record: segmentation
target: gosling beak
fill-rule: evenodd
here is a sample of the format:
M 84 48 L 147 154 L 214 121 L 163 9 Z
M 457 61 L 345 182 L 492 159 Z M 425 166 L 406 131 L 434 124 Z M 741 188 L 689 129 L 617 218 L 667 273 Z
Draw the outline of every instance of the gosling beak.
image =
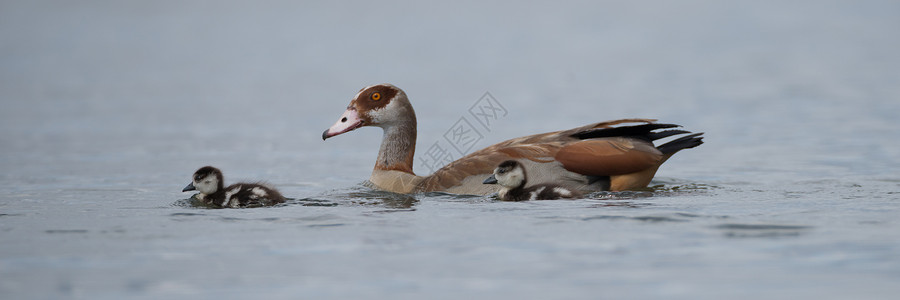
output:
M 491 175 L 491 176 L 484 180 L 483 183 L 484 184 L 497 184 L 498 182 L 494 175 Z
M 192 191 L 196 190 L 195 185 L 194 187 L 193 183 L 189 183 L 182 191 L 183 192 Z

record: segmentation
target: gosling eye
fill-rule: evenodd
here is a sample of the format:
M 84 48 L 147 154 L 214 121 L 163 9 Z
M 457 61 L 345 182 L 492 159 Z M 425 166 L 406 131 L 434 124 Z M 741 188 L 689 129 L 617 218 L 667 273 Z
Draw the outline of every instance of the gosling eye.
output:
M 381 98 L 381 94 L 377 92 L 375 92 L 370 96 L 371 100 L 376 101 L 380 100 Z

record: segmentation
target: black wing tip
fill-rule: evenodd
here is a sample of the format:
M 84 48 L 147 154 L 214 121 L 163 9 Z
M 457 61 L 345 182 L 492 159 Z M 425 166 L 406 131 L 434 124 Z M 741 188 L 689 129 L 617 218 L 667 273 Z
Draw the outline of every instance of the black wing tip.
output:
M 607 128 L 598 128 L 584 131 L 573 134 L 572 136 L 576 138 L 583 139 L 610 137 L 624 136 L 631 137 L 635 137 L 652 141 L 664 137 L 674 135 L 674 134 L 663 135 L 660 133 L 653 132 L 654 130 L 681 127 L 682 125 L 665 123 L 647 123 L 645 124 Z M 662 137 L 653 138 L 658 135 Z M 683 133 L 688 133 L 688 131 L 683 131 Z
M 671 141 L 657 147 L 662 153 L 667 154 L 671 154 L 680 151 L 680 150 L 693 148 L 701 145 L 704 143 L 703 138 L 703 132 L 686 135 Z

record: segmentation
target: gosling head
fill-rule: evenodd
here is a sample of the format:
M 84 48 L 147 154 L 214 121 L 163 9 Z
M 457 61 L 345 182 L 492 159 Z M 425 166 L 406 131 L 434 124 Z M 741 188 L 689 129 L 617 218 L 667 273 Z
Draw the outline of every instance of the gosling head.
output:
M 220 170 L 211 166 L 206 166 L 197 170 L 193 175 L 192 182 L 183 189 L 183 192 L 191 191 L 195 190 L 205 195 L 212 194 L 223 189 L 223 176 Z
M 526 173 L 522 164 L 514 160 L 507 160 L 498 165 L 498 167 L 494 169 L 493 174 L 482 183 L 487 184 L 497 184 L 510 189 L 524 186 L 526 182 Z

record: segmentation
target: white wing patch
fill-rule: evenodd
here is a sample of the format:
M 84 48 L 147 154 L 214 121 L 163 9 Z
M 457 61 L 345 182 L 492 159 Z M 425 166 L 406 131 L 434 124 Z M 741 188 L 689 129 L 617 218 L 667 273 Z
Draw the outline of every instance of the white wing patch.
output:
M 545 187 L 541 187 L 536 190 L 532 191 L 530 194 L 529 200 L 535 200 L 537 199 L 539 194 L 545 189 Z
M 553 190 L 553 192 L 563 197 L 568 197 L 572 196 L 572 192 L 564 188 L 558 187 L 554 187 Z
M 252 196 L 250 197 L 254 199 L 262 198 L 266 198 L 268 195 L 266 191 L 262 188 L 258 187 L 255 187 L 251 189 Z
M 239 185 L 227 191 L 226 190 L 225 199 L 221 205 L 224 207 L 227 206 L 236 207 L 239 203 L 240 202 L 236 200 L 238 199 L 233 199 L 231 198 L 241 190 L 242 186 Z M 233 200 L 235 201 L 230 201 Z

